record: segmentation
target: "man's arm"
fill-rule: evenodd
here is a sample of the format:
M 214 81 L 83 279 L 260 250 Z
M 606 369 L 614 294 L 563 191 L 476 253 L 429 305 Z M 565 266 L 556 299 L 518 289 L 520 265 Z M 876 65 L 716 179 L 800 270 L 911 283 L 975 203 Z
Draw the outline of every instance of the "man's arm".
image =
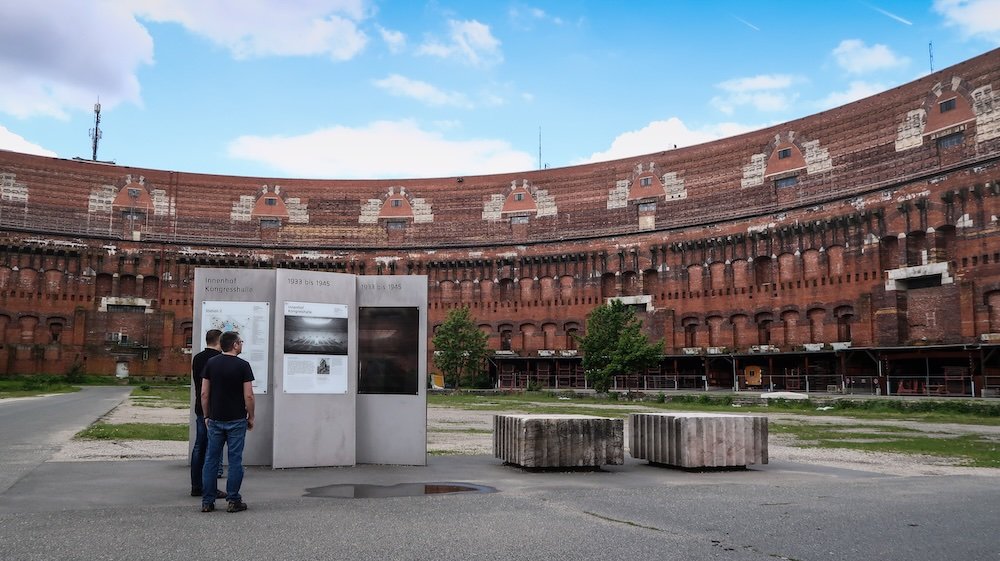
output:
M 247 426 L 248 430 L 252 430 L 254 426 L 255 408 L 255 401 L 252 386 L 252 382 L 248 381 L 243 383 L 243 394 L 245 406 L 247 413 Z
M 210 383 L 209 379 L 206 378 L 202 380 L 201 394 L 200 397 L 202 406 L 202 410 L 206 420 L 210 418 L 209 405 L 209 401 Z

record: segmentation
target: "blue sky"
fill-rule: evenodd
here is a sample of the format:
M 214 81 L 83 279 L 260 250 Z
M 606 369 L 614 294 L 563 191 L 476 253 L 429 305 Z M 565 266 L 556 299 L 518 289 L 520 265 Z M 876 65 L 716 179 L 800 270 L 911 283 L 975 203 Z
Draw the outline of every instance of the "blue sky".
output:
M 0 0 L 0 148 L 64 157 L 89 157 L 94 102 L 101 99 L 103 133 L 97 158 L 131 166 L 233 175 L 323 178 L 443 177 L 519 171 L 627 157 L 700 143 L 808 115 L 888 89 L 929 73 L 928 43 L 933 43 L 933 68 L 940 69 L 1000 46 L 1000 0 L 757 2 L 584 1 L 538 2 L 315 0 L 49 0 L 29 2 Z

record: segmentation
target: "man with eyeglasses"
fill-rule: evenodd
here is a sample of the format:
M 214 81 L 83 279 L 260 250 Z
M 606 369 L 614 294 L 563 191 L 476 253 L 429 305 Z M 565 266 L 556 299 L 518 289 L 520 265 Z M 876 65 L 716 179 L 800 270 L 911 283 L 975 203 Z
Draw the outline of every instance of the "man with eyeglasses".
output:
M 202 512 L 214 512 L 217 489 L 216 473 L 221 463 L 221 453 L 224 444 L 228 449 L 229 468 L 226 485 L 227 512 L 232 513 L 248 509 L 239 492 L 244 474 L 242 459 L 246 431 L 254 429 L 254 397 L 252 389 L 253 374 L 250 364 L 237 356 L 242 352 L 243 342 L 238 332 L 232 331 L 222 334 L 219 342 L 223 353 L 208 360 L 203 371 L 201 402 L 206 421 L 208 434 L 208 444 L 202 476 Z

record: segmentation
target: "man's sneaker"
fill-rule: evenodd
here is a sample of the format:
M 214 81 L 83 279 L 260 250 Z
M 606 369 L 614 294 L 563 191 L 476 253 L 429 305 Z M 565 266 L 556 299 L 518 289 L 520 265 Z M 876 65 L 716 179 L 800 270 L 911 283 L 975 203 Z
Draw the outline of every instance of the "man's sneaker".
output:
M 214 503 L 203 503 L 202 505 L 201 512 L 205 513 L 209 512 L 213 512 L 215 510 L 215 506 Z
M 217 490 L 216 494 L 216 498 L 219 499 L 224 499 L 228 496 L 226 492 L 221 490 Z
M 241 501 L 232 501 L 228 503 L 227 512 L 230 513 L 241 512 L 247 510 L 248 507 L 247 504 Z

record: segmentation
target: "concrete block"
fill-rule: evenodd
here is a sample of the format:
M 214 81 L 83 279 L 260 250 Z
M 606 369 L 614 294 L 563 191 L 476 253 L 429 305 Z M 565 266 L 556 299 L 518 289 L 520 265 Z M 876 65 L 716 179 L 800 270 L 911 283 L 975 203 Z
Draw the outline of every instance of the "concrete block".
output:
M 624 461 L 624 420 L 580 415 L 552 415 L 494 415 L 494 455 L 505 462 L 530 468 L 567 467 L 595 467 L 603 465 L 621 465 Z
M 686 468 L 723 467 L 734 467 L 768 463 L 768 417 L 757 415 L 737 415 L 702 413 L 642 413 L 629 415 L 629 451 L 634 458 L 647 460 L 654 463 Z

